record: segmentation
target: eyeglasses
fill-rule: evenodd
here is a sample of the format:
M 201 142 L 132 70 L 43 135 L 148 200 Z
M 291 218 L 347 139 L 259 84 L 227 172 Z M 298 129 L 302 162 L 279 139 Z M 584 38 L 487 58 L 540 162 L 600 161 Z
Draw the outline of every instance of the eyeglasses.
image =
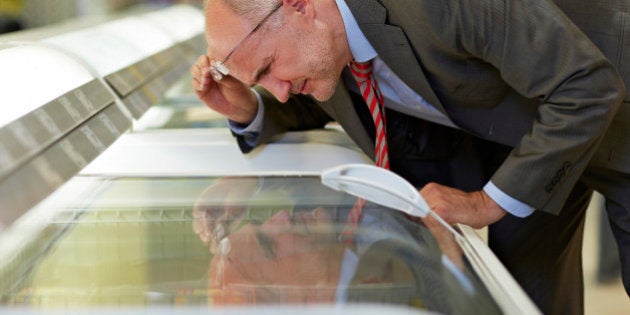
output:
M 251 223 L 254 227 L 254 234 L 256 242 L 269 258 L 274 256 L 272 243 L 267 235 L 261 232 L 260 225 L 265 221 L 275 215 L 278 211 L 270 210 L 266 211 L 262 209 L 252 209 L 250 208 L 232 218 L 217 218 L 213 227 L 213 235 L 210 235 L 210 242 L 215 246 L 211 246 L 211 253 L 221 256 L 227 256 L 233 246 L 228 235 L 239 230 L 246 225 Z M 205 219 L 205 213 L 202 219 Z M 291 208 L 291 213 L 294 211 Z
M 270 237 L 262 232 L 260 228 L 260 223 L 256 223 L 254 226 L 254 231 L 253 233 L 256 244 L 263 252 L 267 258 L 273 259 L 275 257 L 275 253 L 274 249 L 273 242 Z M 220 226 L 221 228 L 213 241 L 216 242 L 216 251 L 212 254 L 215 254 L 221 257 L 227 257 L 232 248 L 232 243 L 228 235 L 224 234 L 224 228 Z M 243 225 L 241 222 L 241 226 Z
M 233 54 L 245 41 L 248 38 L 258 29 L 262 26 L 267 19 L 272 15 L 281 7 L 283 2 L 280 1 L 251 31 L 231 50 L 223 61 L 214 60 L 211 62 L 210 71 L 211 74 L 216 81 L 222 80 L 223 76 L 229 75 L 229 69 L 224 65 L 230 58 Z

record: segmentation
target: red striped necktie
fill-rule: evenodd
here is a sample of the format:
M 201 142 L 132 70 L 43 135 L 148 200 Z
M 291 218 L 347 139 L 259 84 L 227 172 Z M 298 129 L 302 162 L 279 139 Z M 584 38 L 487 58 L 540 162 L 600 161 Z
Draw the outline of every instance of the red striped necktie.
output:
M 354 61 L 348 64 L 362 95 L 368 106 L 375 125 L 376 132 L 375 137 L 375 161 L 377 166 L 387 169 L 389 169 L 389 163 L 385 121 L 384 101 L 376 80 L 373 76 L 372 67 L 372 62 L 361 63 Z
M 389 161 L 386 131 L 386 126 L 383 96 L 373 75 L 372 68 L 372 61 L 362 63 L 353 61 L 348 65 L 357 83 L 361 93 L 368 106 L 375 125 L 375 160 L 376 166 L 389 169 Z M 345 229 L 342 233 L 342 238 L 346 243 L 351 243 L 355 231 L 361 219 L 363 207 L 366 201 L 360 198 L 355 203 L 351 211 L 347 220 Z

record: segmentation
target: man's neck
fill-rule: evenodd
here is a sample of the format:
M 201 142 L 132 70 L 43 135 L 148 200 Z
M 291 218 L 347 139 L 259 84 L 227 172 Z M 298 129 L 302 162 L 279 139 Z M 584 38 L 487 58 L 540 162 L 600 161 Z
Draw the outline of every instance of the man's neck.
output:
M 348 44 L 347 35 L 343 20 L 340 12 L 335 0 L 327 0 L 325 1 L 318 1 L 320 10 L 320 14 L 324 14 L 325 16 L 320 15 L 322 21 L 325 25 L 326 29 L 330 32 L 333 43 L 333 48 L 335 51 L 335 56 L 338 56 L 337 60 L 341 60 L 343 65 L 345 65 L 352 61 L 353 58 Z
M 341 22 L 340 26 L 343 26 L 343 31 L 346 37 L 345 42 L 350 51 L 350 58 L 360 62 L 365 62 L 371 60 L 377 56 L 377 53 L 371 45 L 363 33 L 353 13 L 352 13 L 345 0 L 335 0 L 336 6 L 342 21 Z

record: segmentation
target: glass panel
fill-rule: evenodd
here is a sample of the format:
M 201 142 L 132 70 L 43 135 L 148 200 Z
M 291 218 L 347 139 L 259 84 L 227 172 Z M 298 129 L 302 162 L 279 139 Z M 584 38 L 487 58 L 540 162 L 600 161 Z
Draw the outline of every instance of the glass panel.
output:
M 223 116 L 205 106 L 195 95 L 191 85 L 189 76 L 184 76 L 169 89 L 162 100 L 158 103 L 149 108 L 142 118 L 134 122 L 134 130 L 164 129 L 185 128 L 227 128 L 227 119 Z
M 396 305 L 451 314 L 490 314 L 499 312 L 483 285 L 470 268 L 458 245 L 447 232 L 428 228 L 398 212 L 366 203 L 359 225 L 353 233 L 350 213 L 356 201 L 354 197 L 333 191 L 321 185 L 319 177 L 129 178 L 76 177 L 25 217 L 0 235 L 0 268 L 1 310 L 8 311 L 18 308 L 67 310 L 170 307 L 220 308 L 237 305 L 252 307 L 311 304 L 326 305 L 368 303 L 382 305 Z

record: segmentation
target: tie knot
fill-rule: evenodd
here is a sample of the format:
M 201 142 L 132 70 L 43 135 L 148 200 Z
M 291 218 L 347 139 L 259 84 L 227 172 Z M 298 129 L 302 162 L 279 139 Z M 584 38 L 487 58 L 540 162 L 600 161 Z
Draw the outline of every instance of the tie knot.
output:
M 371 61 L 363 62 L 352 61 L 349 65 L 351 71 L 356 80 L 360 82 L 362 81 L 366 81 L 371 76 L 372 72 L 372 63 Z

